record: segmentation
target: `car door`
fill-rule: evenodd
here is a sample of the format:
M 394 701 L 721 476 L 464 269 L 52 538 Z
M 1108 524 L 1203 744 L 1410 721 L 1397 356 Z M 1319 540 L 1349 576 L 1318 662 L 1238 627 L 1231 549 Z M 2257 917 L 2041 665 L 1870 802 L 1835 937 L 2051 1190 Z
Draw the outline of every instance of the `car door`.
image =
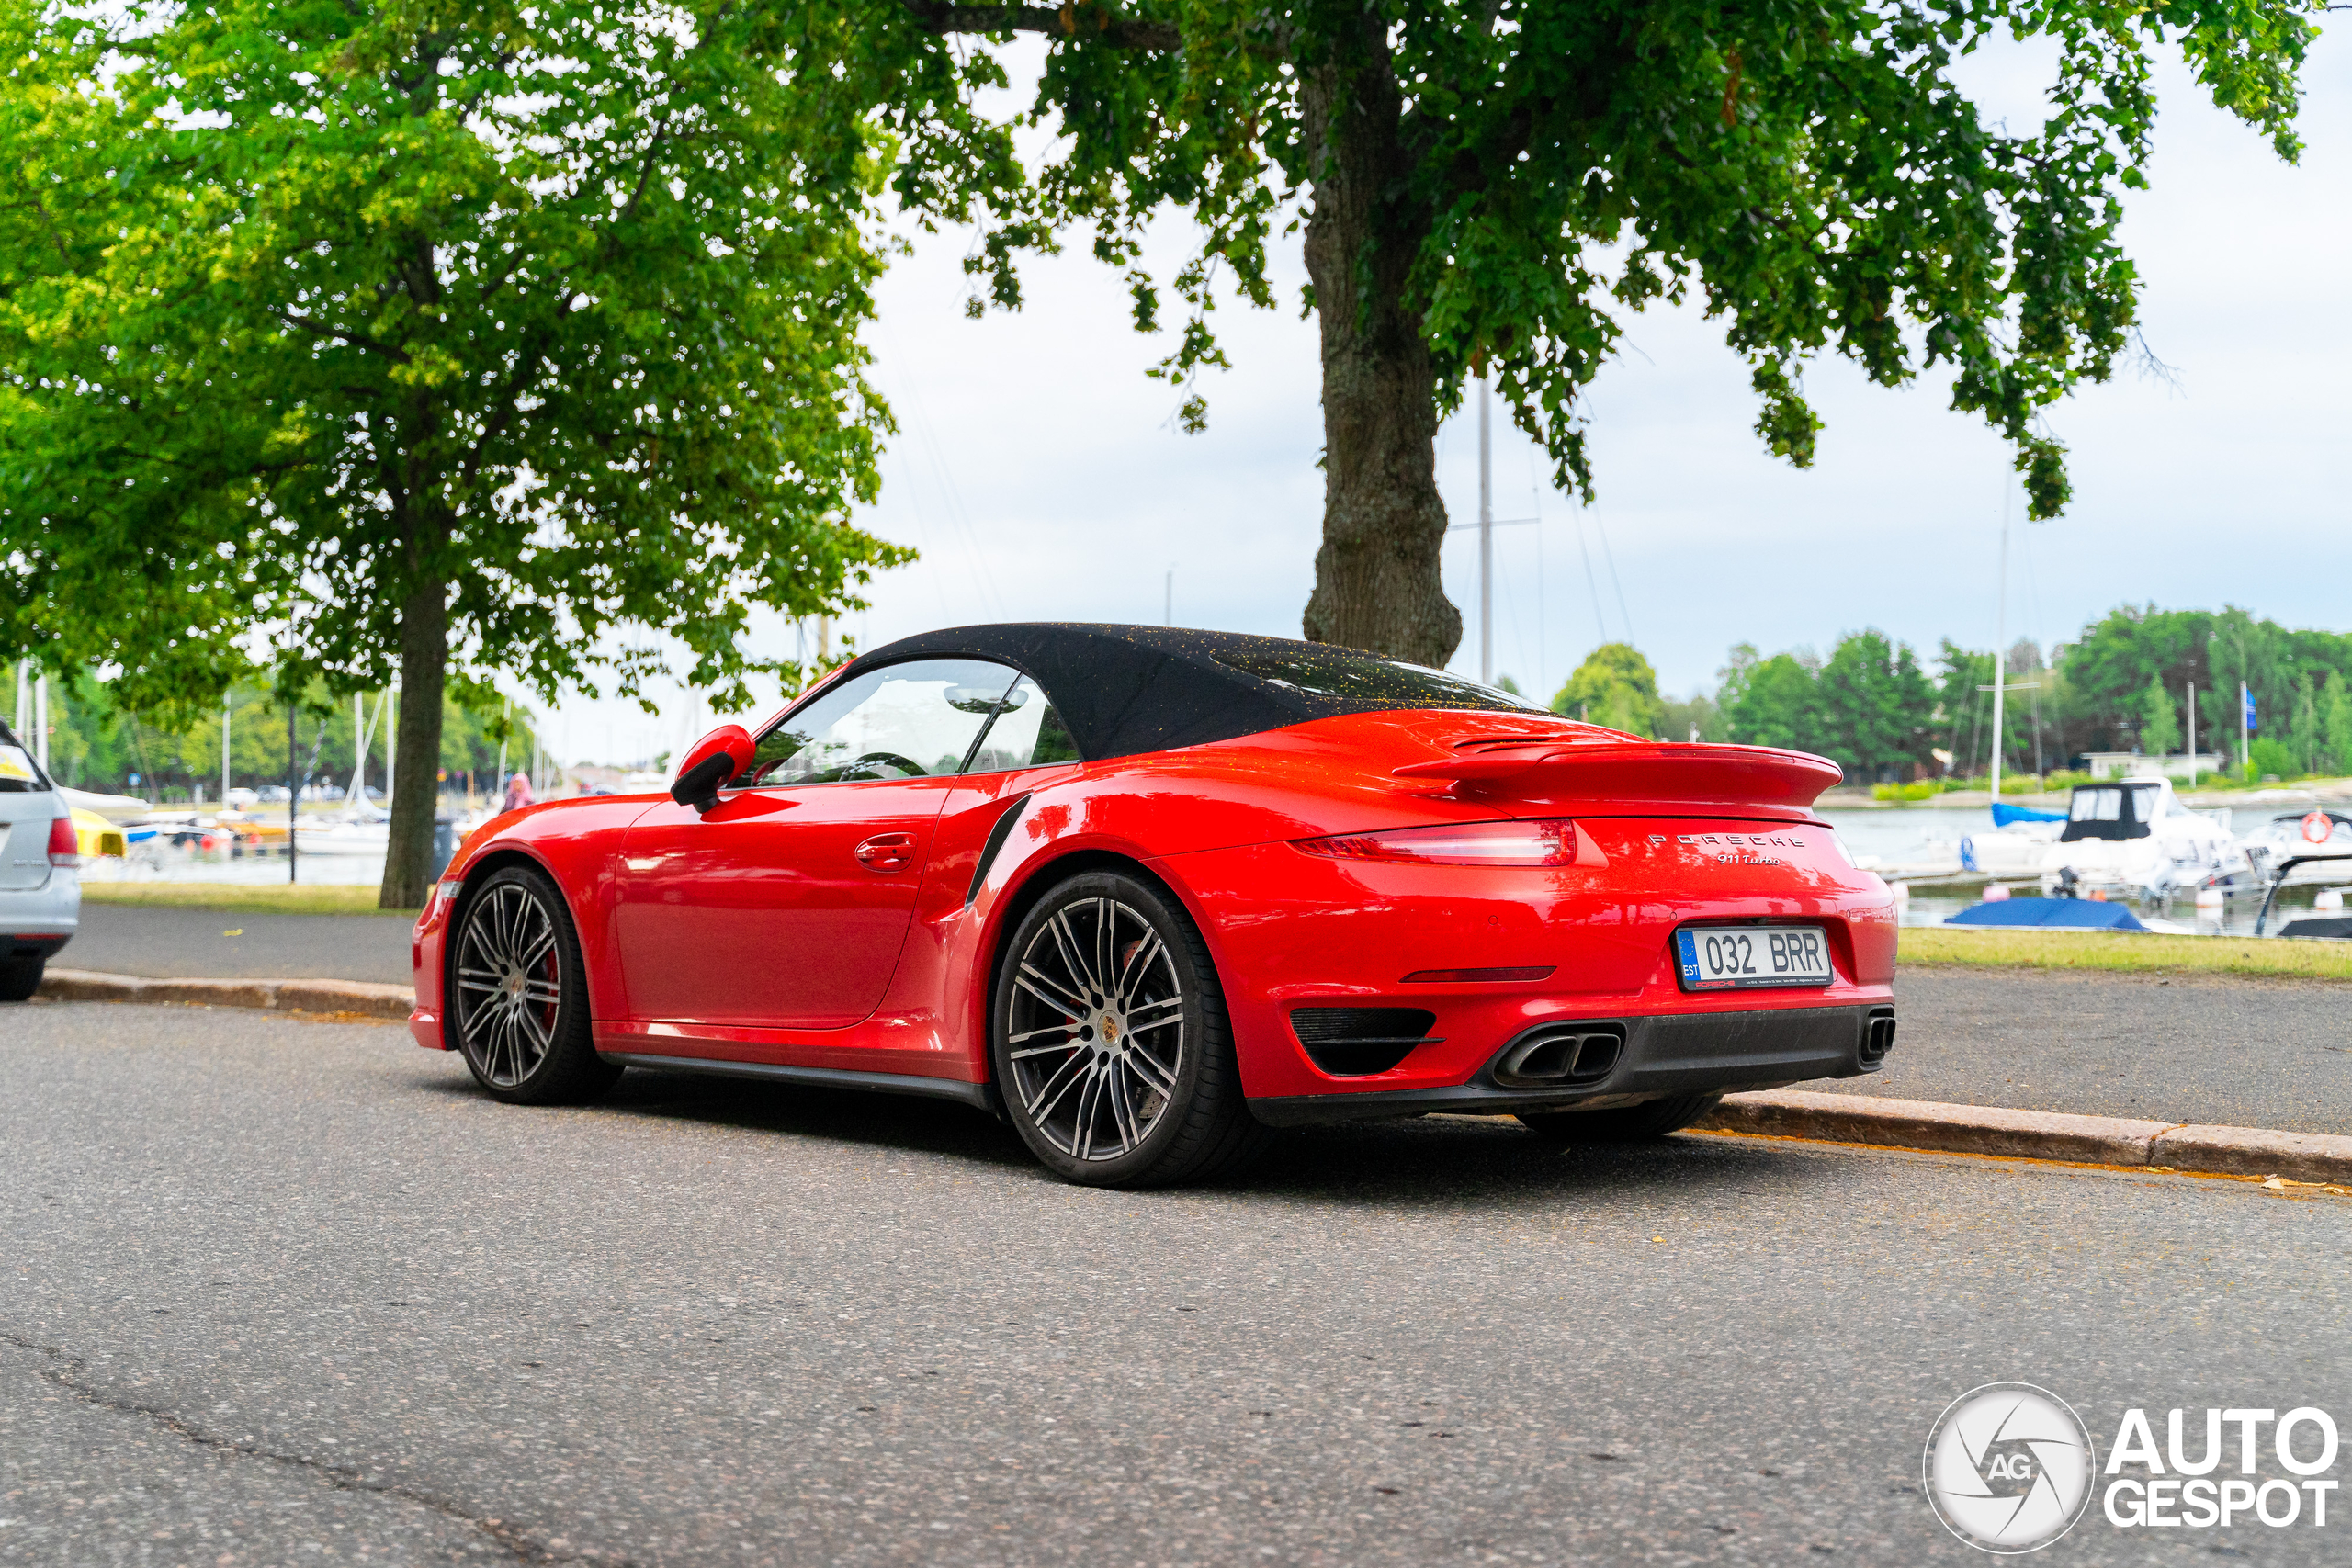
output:
M 631 1016 L 641 1021 L 719 1027 L 835 1029 L 869 1016 L 885 993 L 906 938 L 940 809 L 1016 672 L 1006 667 L 972 660 L 924 660 L 855 674 L 794 709 L 755 739 L 754 759 L 707 815 L 666 800 L 638 819 L 625 835 L 615 888 L 615 924 Z

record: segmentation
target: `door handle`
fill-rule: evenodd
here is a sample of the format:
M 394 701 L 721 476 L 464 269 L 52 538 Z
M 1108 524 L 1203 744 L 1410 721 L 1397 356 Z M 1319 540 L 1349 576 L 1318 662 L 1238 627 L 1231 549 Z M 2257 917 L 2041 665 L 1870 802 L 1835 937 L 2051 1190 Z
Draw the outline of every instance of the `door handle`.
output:
M 905 833 L 887 833 L 872 837 L 859 843 L 854 851 L 854 858 L 867 869 L 879 873 L 894 873 L 907 869 L 912 863 L 914 841 L 912 834 Z

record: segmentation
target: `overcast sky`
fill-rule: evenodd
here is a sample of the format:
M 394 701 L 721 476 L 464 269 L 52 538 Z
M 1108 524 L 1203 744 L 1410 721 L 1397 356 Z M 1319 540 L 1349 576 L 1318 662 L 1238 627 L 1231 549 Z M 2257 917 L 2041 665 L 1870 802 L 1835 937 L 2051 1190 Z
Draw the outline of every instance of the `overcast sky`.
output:
M 1314 324 L 1298 319 L 1296 239 L 1280 264 L 1282 310 L 1217 311 L 1233 370 L 1204 377 L 1211 428 L 1187 437 L 1171 419 L 1179 396 L 1143 375 L 1169 341 L 1131 332 L 1120 278 L 1082 254 L 1027 265 L 1024 310 L 965 319 L 964 235 L 941 234 L 896 265 L 882 287 L 876 374 L 903 428 L 885 457 L 885 490 L 864 525 L 922 552 L 919 563 L 879 578 L 848 628 L 865 648 L 933 626 L 1009 618 L 1160 621 L 1170 570 L 1178 624 L 1296 637 L 1321 526 L 1320 427 Z M 2177 386 L 2125 372 L 2052 410 L 2050 424 L 2069 446 L 2075 500 L 2061 519 L 2014 529 L 2007 636 L 2063 641 L 2118 603 L 2252 610 L 2292 626 L 2352 627 L 2352 509 L 2346 485 L 2352 323 L 2345 280 L 2352 202 L 2352 28 L 2321 39 L 2305 76 L 2302 164 L 2283 165 L 2256 133 L 2211 107 L 2176 61 L 2162 70 L 2153 189 L 2132 197 L 2123 239 L 2146 281 L 2141 327 Z M 1497 531 L 1496 670 L 1548 696 L 1597 641 L 1629 637 L 1673 695 L 1713 685 L 1732 643 L 1826 650 L 1843 632 L 1874 626 L 1931 655 L 1940 637 L 1992 646 L 2003 503 L 2015 493 L 2007 449 L 1934 383 L 1886 391 L 1835 359 L 1817 362 L 1805 385 L 1826 423 L 1815 468 L 1797 472 L 1761 450 L 1745 369 L 1694 309 L 1637 315 L 1589 399 L 1599 500 L 1588 510 L 1547 488 L 1540 454 L 1497 416 L 1496 514 L 1542 520 Z M 672 747 L 707 715 L 666 689 L 659 720 L 614 701 L 567 700 L 548 728 L 567 759 L 616 760 Z M 1991 119 L 2038 120 L 2048 55 L 2014 47 L 1970 62 L 1965 83 Z M 1476 518 L 1476 431 L 1467 411 L 1441 434 L 1439 482 L 1456 523 Z M 1465 615 L 1455 670 L 1477 673 L 1476 536 L 1457 532 L 1446 549 L 1446 590 Z M 1161 276 L 1184 254 L 1185 231 L 1170 223 L 1155 243 Z M 756 633 L 789 655 L 793 631 L 769 620 Z

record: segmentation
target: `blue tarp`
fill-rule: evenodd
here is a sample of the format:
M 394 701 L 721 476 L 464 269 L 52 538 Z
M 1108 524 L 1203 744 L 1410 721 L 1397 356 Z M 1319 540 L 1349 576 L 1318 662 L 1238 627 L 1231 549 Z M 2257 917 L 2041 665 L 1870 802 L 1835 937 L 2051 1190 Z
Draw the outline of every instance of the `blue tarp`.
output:
M 1951 917 L 1946 923 L 1973 926 L 2093 929 L 2144 932 L 2147 929 L 2126 905 L 2087 899 L 2067 898 L 2012 898 L 2007 900 L 1981 902 L 1971 906 Z
M 2068 819 L 2068 813 L 2024 807 L 2006 803 L 1994 803 L 1991 809 L 1996 827 L 2006 827 L 2019 821 L 2041 822 L 2063 822 Z

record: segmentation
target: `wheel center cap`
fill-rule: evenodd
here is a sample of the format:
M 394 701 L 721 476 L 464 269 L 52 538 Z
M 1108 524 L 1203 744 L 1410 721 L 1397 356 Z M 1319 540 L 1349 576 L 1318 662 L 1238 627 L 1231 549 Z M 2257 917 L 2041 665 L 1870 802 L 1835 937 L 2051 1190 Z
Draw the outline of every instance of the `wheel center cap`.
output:
M 1098 1025 L 1098 1032 L 1102 1039 L 1108 1043 L 1116 1043 L 1119 1037 L 1119 1025 L 1116 1018 L 1107 1012 L 1102 1016 Z

